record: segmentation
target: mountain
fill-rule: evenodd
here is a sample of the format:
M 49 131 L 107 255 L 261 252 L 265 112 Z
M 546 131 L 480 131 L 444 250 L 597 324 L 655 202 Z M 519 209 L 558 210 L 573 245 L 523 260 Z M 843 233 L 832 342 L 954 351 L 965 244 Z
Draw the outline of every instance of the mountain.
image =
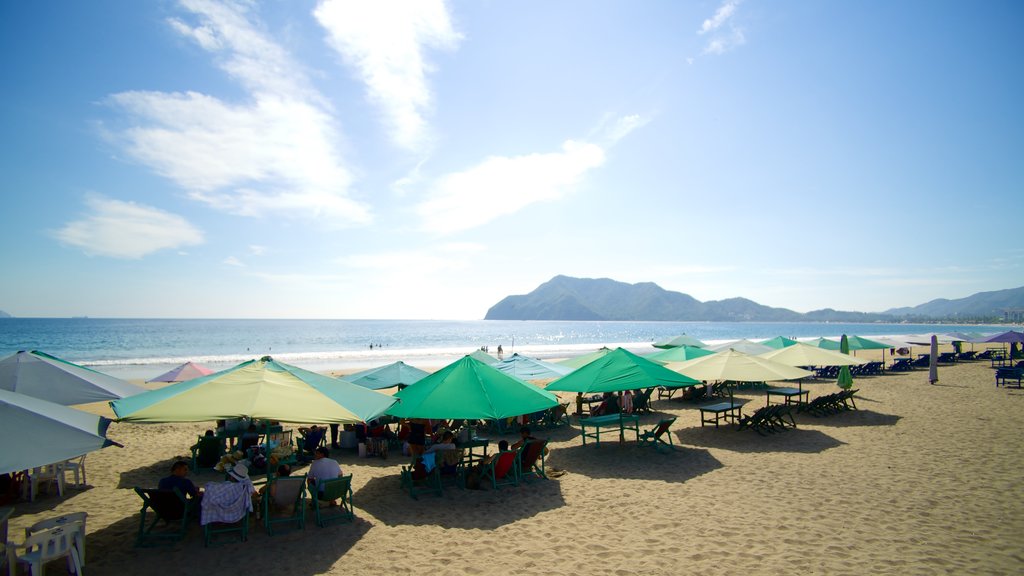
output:
M 1024 310 L 1024 287 L 987 292 L 980 292 L 968 297 L 953 300 L 945 299 L 938 299 L 913 307 L 894 308 L 886 311 L 886 314 L 903 317 L 944 318 L 987 318 L 992 317 L 1003 318 L 1009 316 L 1019 317 Z
M 9 314 L 1 310 L 0 311 L 0 318 L 10 318 L 13 317 Z
M 507 296 L 489 309 L 484 318 L 490 320 L 563 320 L 578 321 L 597 320 L 620 321 L 744 321 L 893 322 L 907 319 L 922 320 L 969 320 L 1018 319 L 1024 310 L 1024 287 L 993 292 L 985 292 L 957 300 L 940 299 L 911 308 L 895 308 L 882 313 L 871 313 L 822 309 L 802 314 L 788 309 L 768 307 L 745 298 L 733 298 L 716 301 L 701 302 L 687 294 L 665 290 L 651 282 L 629 284 L 605 278 L 587 279 L 559 275 L 544 283 L 528 294 Z

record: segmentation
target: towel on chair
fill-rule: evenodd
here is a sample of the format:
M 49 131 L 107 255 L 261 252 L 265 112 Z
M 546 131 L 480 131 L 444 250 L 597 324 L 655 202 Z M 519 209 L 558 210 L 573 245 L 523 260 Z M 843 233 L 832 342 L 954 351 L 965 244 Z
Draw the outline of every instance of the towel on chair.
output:
M 254 490 L 251 481 L 247 480 L 243 482 L 211 482 L 206 485 L 201 503 L 201 525 L 206 525 L 213 522 L 231 523 L 241 520 L 247 512 L 251 512 L 253 508 L 251 496 Z

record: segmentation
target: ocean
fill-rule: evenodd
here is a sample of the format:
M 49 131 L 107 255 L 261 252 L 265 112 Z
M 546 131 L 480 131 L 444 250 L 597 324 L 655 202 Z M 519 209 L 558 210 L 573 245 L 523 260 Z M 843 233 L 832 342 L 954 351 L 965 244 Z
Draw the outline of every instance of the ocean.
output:
M 149 379 L 176 365 L 191 360 L 217 370 L 268 354 L 279 360 L 315 371 L 341 370 L 354 371 L 400 360 L 426 368 L 439 367 L 484 346 L 494 355 L 500 344 L 506 356 L 514 352 L 538 358 L 559 358 L 585 353 L 603 346 L 622 346 L 637 352 L 652 351 L 649 344 L 685 333 L 710 343 L 743 338 L 758 340 L 781 335 L 788 337 L 837 337 L 842 334 L 873 336 L 955 331 L 1002 332 L 1006 326 L 934 324 L 888 324 L 709 322 L 448 321 L 430 320 L 313 320 L 12 318 L 0 319 L 0 355 L 6 356 L 20 350 L 37 350 L 126 379 Z

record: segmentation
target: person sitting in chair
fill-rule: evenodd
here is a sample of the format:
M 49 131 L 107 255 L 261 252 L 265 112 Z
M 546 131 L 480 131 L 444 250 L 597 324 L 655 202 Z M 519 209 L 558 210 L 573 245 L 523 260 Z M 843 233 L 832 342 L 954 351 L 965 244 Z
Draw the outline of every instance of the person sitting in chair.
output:
M 215 437 L 213 430 L 207 430 L 204 436 L 200 438 L 195 446 L 192 447 L 196 449 L 196 462 L 200 468 L 213 468 L 219 461 L 221 456 L 223 443 L 221 439 Z
M 320 446 L 315 449 L 314 460 L 310 466 L 307 476 L 307 481 L 311 489 L 317 489 L 317 497 L 320 498 L 322 491 L 322 487 L 318 486 L 320 482 L 333 479 L 342 476 L 342 471 L 340 465 L 335 460 L 328 458 L 329 453 L 327 448 Z
M 241 436 L 239 444 L 239 449 L 244 453 L 251 447 L 258 445 L 259 441 L 259 434 L 255 424 L 250 424 L 248 427 L 246 432 Z
M 186 477 L 188 473 L 189 467 L 188 463 L 182 460 L 178 460 L 173 463 L 170 470 L 171 474 L 166 477 L 161 479 L 158 484 L 158 489 L 163 490 L 170 490 L 177 488 L 181 494 L 191 499 L 195 502 L 200 502 L 203 496 L 202 492 L 191 480 Z

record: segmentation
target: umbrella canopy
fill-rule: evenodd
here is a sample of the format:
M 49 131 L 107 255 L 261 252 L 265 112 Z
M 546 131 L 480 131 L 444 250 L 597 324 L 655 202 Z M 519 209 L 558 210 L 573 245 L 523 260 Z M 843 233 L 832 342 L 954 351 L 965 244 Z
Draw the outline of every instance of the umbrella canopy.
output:
M 700 340 L 685 334 L 683 334 L 668 340 L 654 343 L 653 347 L 665 349 L 686 346 L 696 347 L 700 348 L 706 345 Z
M 938 380 L 937 358 L 938 354 L 938 340 L 937 336 L 933 334 L 931 338 L 930 346 L 929 369 L 929 384 L 935 384 Z
M 762 341 L 759 344 L 767 346 L 774 349 L 779 349 L 791 346 L 798 343 L 799 341 L 781 336 L 777 336 L 777 337 Z
M 564 365 L 547 362 L 523 356 L 517 353 L 508 358 L 491 366 L 504 373 L 526 381 L 558 378 L 572 372 L 573 368 Z
M 276 361 L 268 356 L 258 360 L 251 360 L 217 373 L 173 385 L 109 403 L 121 421 L 150 423 L 167 422 L 192 422 L 245 417 L 296 423 L 356 423 L 369 421 L 381 414 L 395 402 L 394 398 L 339 379 L 329 377 Z
M 588 393 L 614 392 L 659 386 L 682 387 L 700 384 L 698 381 L 668 369 L 663 366 L 621 348 L 620 347 L 546 386 L 546 390 Z
M 145 392 L 145 389 L 119 379 L 55 357 L 40 351 L 20 351 L 0 361 L 0 389 L 19 393 L 63 405 L 70 405 L 119 399 Z
M 202 365 L 190 361 L 180 365 L 146 382 L 166 382 L 168 383 L 185 381 L 207 375 L 212 374 L 214 371 Z
M 843 366 L 864 364 L 868 361 L 835 351 L 825 349 L 798 342 L 794 345 L 779 349 L 760 355 L 761 357 L 791 366 Z
M 729 380 L 741 382 L 761 382 L 798 379 L 813 376 L 812 372 L 760 357 L 733 350 L 726 350 L 715 354 L 679 363 L 670 363 L 665 367 L 697 379 L 708 381 L 722 381 Z
M 564 360 L 557 362 L 558 364 L 575 369 L 579 368 L 591 362 L 596 359 L 604 356 L 612 351 L 611 348 L 603 347 L 594 352 Z
M 891 347 L 889 344 L 857 336 L 851 336 L 847 338 L 849 350 L 887 349 Z M 836 341 L 823 338 L 818 339 L 808 343 L 812 345 L 831 350 L 841 350 L 841 343 Z
M 487 364 L 492 364 L 498 362 L 499 360 L 498 358 L 487 353 L 480 349 L 478 349 L 469 354 L 471 357 Z
M 992 343 L 1024 343 L 1024 333 L 1012 330 L 984 338 L 981 342 Z
M 711 346 L 705 348 L 716 352 L 730 349 L 747 354 L 754 355 L 762 354 L 773 350 L 773 348 L 745 339 L 743 339 Z
M 468 355 L 396 393 L 397 402 L 386 412 L 391 416 L 408 418 L 457 419 L 500 419 L 544 410 L 559 404 L 556 396 L 535 386 L 501 372 L 495 368 Z
M 74 458 L 115 443 L 104 437 L 111 420 L 52 402 L 5 390 L 0 390 L 0 437 L 8 439 L 26 439 L 26 441 L 8 441 L 0 453 L 0 473 L 9 473 Z
M 714 354 L 716 352 L 702 348 L 690 346 L 680 346 L 678 347 L 665 349 L 651 354 L 645 355 L 644 358 L 664 364 L 670 362 L 680 362 L 708 355 Z
M 369 389 L 378 390 L 399 386 L 409 386 L 429 375 L 431 373 L 409 365 L 401 361 L 397 361 L 393 363 L 359 372 L 349 375 L 343 378 L 347 381 Z
M 905 341 L 911 344 L 929 346 L 933 337 L 936 338 L 939 343 L 946 344 L 950 344 L 956 341 L 964 341 L 965 339 L 955 337 L 948 334 L 936 333 L 927 333 L 910 335 L 906 336 Z
M 853 383 L 853 379 L 848 365 L 844 365 L 840 369 L 837 380 L 837 385 L 841 388 L 848 389 L 852 387 Z M 843 333 L 840 343 L 840 352 L 843 354 L 849 354 L 850 347 L 848 337 Z

